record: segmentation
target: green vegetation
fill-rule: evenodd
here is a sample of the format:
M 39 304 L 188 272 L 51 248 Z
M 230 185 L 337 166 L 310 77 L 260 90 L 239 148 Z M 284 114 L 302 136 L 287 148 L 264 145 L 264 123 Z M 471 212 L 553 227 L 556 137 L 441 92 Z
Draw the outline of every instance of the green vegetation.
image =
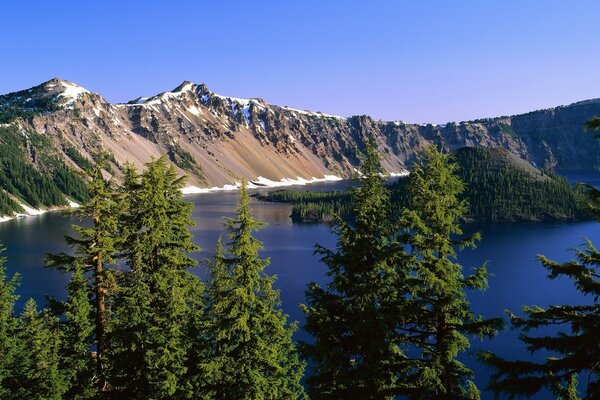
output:
M 17 202 L 23 202 L 33 207 L 43 207 L 62 206 L 67 204 L 65 196 L 75 201 L 82 202 L 88 198 L 87 192 L 83 178 L 64 164 L 61 160 L 46 152 L 49 147 L 46 138 L 33 132 L 20 131 L 16 126 L 0 127 L 0 189 L 0 214 L 8 215 L 23 211 Z M 36 168 L 35 162 L 44 167 Z
M 454 153 L 460 168 L 457 175 L 466 183 L 465 199 L 471 204 L 467 216 L 472 219 L 488 221 L 528 221 L 551 220 L 572 220 L 590 218 L 584 207 L 585 195 L 581 187 L 572 187 L 564 178 L 550 172 L 537 170 L 524 161 L 502 149 L 476 148 L 463 148 Z
M 78 166 L 83 170 L 90 170 L 92 167 L 92 163 L 86 159 L 83 155 L 73 147 L 67 145 L 63 150 L 66 155 Z
M 16 92 L 0 96 L 0 125 L 11 122 L 18 118 L 26 119 L 38 115 L 49 113 L 60 109 L 60 105 L 57 101 L 56 96 L 50 95 L 39 96 L 37 92 L 42 90 L 40 87 Z
M 316 245 L 329 279 L 325 285 L 309 284 L 306 295 L 304 330 L 313 338 L 297 344 L 291 339 L 296 327 L 281 310 L 279 293 L 274 287 L 276 278 L 264 272 L 270 261 L 259 256 L 263 245 L 253 234 L 265 225 L 253 217 L 244 182 L 234 218 L 226 219 L 227 241 L 218 240 L 215 256 L 206 262 L 210 273 L 206 283 L 189 271 L 197 264 L 190 254 L 199 250 L 190 234 L 192 204 L 183 200 L 181 190 L 185 183 L 164 157 L 148 164 L 142 173 L 127 165 L 123 184 L 104 181 L 102 162 L 89 169 L 88 200 L 77 212 L 92 223 L 74 227 L 78 236 L 65 239 L 74 251 L 47 256 L 48 266 L 71 274 L 65 302 L 53 300 L 42 310 L 30 299 L 19 317 L 14 311 L 19 276 L 9 278 L 0 257 L 0 398 L 5 399 L 246 399 L 290 400 L 307 398 L 302 383 L 305 365 L 312 366 L 305 382 L 311 399 L 450 399 L 473 400 L 481 398 L 470 371 L 459 359 L 477 338 L 493 338 L 503 326 L 503 320 L 476 315 L 467 300 L 466 291 L 486 289 L 488 275 L 484 264 L 466 275 L 456 253 L 480 240 L 479 234 L 464 236 L 460 225 L 469 210 L 466 184 L 459 175 L 459 156 L 445 155 L 431 146 L 420 155 L 409 178 L 402 181 L 402 191 L 385 185 L 374 143 L 367 144 L 358 187 L 347 193 L 316 194 L 314 199 L 337 201 L 347 210 L 347 218 L 333 217 L 331 228 L 338 240 L 334 249 Z M 504 360 L 501 356 L 481 351 L 480 358 L 496 370 L 488 387 L 496 393 L 531 396 L 545 387 L 563 399 L 596 398 L 600 395 L 598 368 L 600 327 L 599 288 L 600 253 L 591 244 L 577 253 L 577 261 L 560 264 L 539 256 L 551 279 L 563 276 L 573 278 L 580 293 L 594 297 L 590 304 L 524 308 L 524 317 L 509 314 L 513 327 L 521 330 L 521 339 L 531 351 L 551 352 L 553 356 L 542 362 Z M 508 160 L 512 168 L 543 184 L 555 179 L 515 160 Z M 491 152 L 485 165 L 505 172 L 506 160 Z M 303 201 L 305 194 L 278 193 L 279 201 Z M 535 329 L 554 326 L 558 333 L 535 336 Z M 483 156 L 468 156 L 467 161 L 477 163 Z
M 322 261 L 327 267 L 331 281 L 324 288 L 312 282 L 306 293 L 307 305 L 301 306 L 307 315 L 304 329 L 314 337 L 314 342 L 302 343 L 303 354 L 312 362 L 314 371 L 307 381 L 312 399 L 388 399 L 400 387 L 399 378 L 406 370 L 406 357 L 401 347 L 402 341 L 397 330 L 399 284 L 404 280 L 403 272 L 396 267 L 405 255 L 394 238 L 396 226 L 392 222 L 389 204 L 389 190 L 384 187 L 383 180 L 379 175 L 379 158 L 372 144 L 367 147 L 367 154 L 362 169 L 364 176 L 362 186 L 352 193 L 351 204 L 354 223 L 350 224 L 339 218 L 333 219 L 332 230 L 339 240 L 334 251 L 317 245 L 316 251 L 322 256 Z
M 479 399 L 479 391 L 472 381 L 473 374 L 457 357 L 470 347 L 469 337 L 492 337 L 504 326 L 501 319 L 486 319 L 472 313 L 464 291 L 474 289 L 483 290 L 488 286 L 485 266 L 478 267 L 471 276 L 463 276 L 463 266 L 456 262 L 456 248 L 474 245 L 479 236 L 463 237 L 459 222 L 467 209 L 467 203 L 459 197 L 465 185 L 455 173 L 457 168 L 450 157 L 431 147 L 419 158 L 409 179 L 410 206 L 395 214 L 391 208 L 390 191 L 383 185 L 378 157 L 372 144 L 367 147 L 367 155 L 362 167 L 361 186 L 352 192 L 350 202 L 351 222 L 335 218 L 331 228 L 339 239 L 334 251 L 317 245 L 317 251 L 328 268 L 327 274 L 331 279 L 325 288 L 312 282 L 307 292 L 307 304 L 303 308 L 307 314 L 305 330 L 315 338 L 314 342 L 302 343 L 303 354 L 314 364 L 314 374 L 306 379 L 313 399 L 393 399 L 401 396 L 413 399 Z
M 456 174 L 467 184 L 460 198 L 467 201 L 468 205 L 464 218 L 468 220 L 495 222 L 566 220 L 589 219 L 590 215 L 585 206 L 586 197 L 584 188 L 577 186 L 573 187 L 563 178 L 555 174 L 538 170 L 501 149 L 475 148 L 463 148 L 453 154 L 460 167 Z M 332 215 L 340 215 L 345 218 L 350 218 L 350 192 L 297 192 L 289 190 L 279 190 L 258 196 L 259 200 L 289 203 L 293 204 L 291 218 L 296 223 L 318 223 L 330 220 Z M 399 211 L 408 205 L 410 200 L 407 188 L 408 179 L 401 178 L 390 186 L 392 206 Z
M 229 239 L 226 256 L 222 244 L 218 244 L 216 256 L 211 269 L 211 282 L 207 297 L 210 346 L 208 350 L 208 356 L 201 369 L 207 372 L 205 383 L 216 399 L 302 399 L 304 392 L 300 382 L 305 366 L 299 359 L 292 337 L 296 324 L 287 325 L 287 318 L 280 309 L 279 292 L 272 288 L 274 277 L 265 274 L 264 270 L 270 260 L 259 258 L 259 251 L 263 245 L 252 233 L 265 225 L 254 219 L 249 208 L 249 199 L 243 182 L 235 218 L 225 220 Z
M 181 168 L 194 174 L 201 178 L 205 178 L 200 167 L 196 162 L 191 154 L 185 150 L 178 144 L 174 143 L 169 146 L 168 152 L 168 156 L 171 161 L 176 165 Z
M 407 231 L 406 237 L 410 258 L 402 266 L 406 277 L 405 288 L 399 296 L 407 301 L 403 308 L 405 321 L 399 329 L 406 332 L 406 340 L 419 351 L 419 356 L 410 362 L 411 366 L 410 379 L 419 393 L 415 398 L 425 399 L 479 399 L 479 391 L 472 380 L 474 374 L 456 357 L 470 348 L 470 338 L 492 338 L 504 326 L 501 318 L 488 319 L 472 313 L 465 290 L 486 290 L 488 276 L 485 264 L 473 270 L 473 275 L 464 275 L 462 265 L 457 262 L 457 248 L 473 247 L 480 238 L 479 234 L 464 238 L 459 222 L 468 209 L 467 201 L 459 199 L 466 185 L 456 173 L 458 166 L 449 155 L 440 153 L 433 147 L 429 147 L 419 156 L 409 179 L 410 206 L 402 211 L 401 226 Z

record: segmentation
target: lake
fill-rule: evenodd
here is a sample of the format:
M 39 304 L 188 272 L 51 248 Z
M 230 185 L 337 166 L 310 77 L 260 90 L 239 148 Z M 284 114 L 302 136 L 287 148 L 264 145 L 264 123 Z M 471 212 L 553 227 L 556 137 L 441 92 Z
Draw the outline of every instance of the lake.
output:
M 469 232 L 480 230 L 484 237 L 475 251 L 466 250 L 458 257 L 467 270 L 487 261 L 489 271 L 495 275 L 489 279 L 490 288 L 485 293 L 469 293 L 474 311 L 490 317 L 502 315 L 505 308 L 518 313 L 522 305 L 540 305 L 577 303 L 590 300 L 578 296 L 570 280 L 562 279 L 552 281 L 546 280 L 546 270 L 534 259 L 538 253 L 560 262 L 572 259 L 573 253 L 567 249 L 584 243 L 584 236 L 596 242 L 600 235 L 600 224 L 593 222 L 572 223 L 471 224 L 464 229 Z M 326 269 L 312 252 L 316 243 L 329 247 L 335 246 L 335 239 L 326 225 L 293 225 L 289 217 L 291 206 L 284 204 L 259 202 L 251 199 L 255 217 L 268 223 L 268 227 L 256 235 L 266 243 L 262 255 L 272 260 L 267 272 L 279 276 L 275 286 L 280 289 L 283 309 L 292 319 L 302 321 L 303 315 L 297 306 L 304 301 L 304 291 L 309 281 L 323 282 Z M 22 274 L 18 311 L 28 297 L 33 297 L 42 305 L 46 295 L 63 298 L 68 277 L 58 272 L 43 267 L 44 255 L 49 252 L 68 251 L 62 236 L 72 233 L 71 224 L 76 223 L 77 218 L 57 213 L 47 213 L 39 216 L 24 218 L 0 223 L 0 240 L 5 246 L 9 276 L 16 272 Z M 195 204 L 193 217 L 197 224 L 191 229 L 196 243 L 202 247 L 202 252 L 194 255 L 199 261 L 211 256 L 218 236 L 223 233 L 223 217 L 232 216 L 238 196 L 233 192 L 216 192 L 185 197 Z M 525 358 L 529 357 L 514 331 L 507 330 L 491 341 L 472 341 L 472 350 L 487 349 L 509 358 Z M 467 354 L 462 358 L 476 373 L 475 381 L 480 389 L 484 388 L 490 373 L 476 361 L 472 355 Z M 348 187 L 348 182 L 310 184 L 310 190 Z M 205 278 L 206 271 L 201 265 L 194 272 Z M 552 398 L 548 393 L 539 395 L 538 399 Z M 578 180 L 593 181 L 583 176 L 576 176 Z M 305 339 L 306 335 L 299 331 L 296 337 Z M 490 398 L 489 394 L 484 393 L 483 398 Z M 294 190 L 306 190 L 303 186 Z

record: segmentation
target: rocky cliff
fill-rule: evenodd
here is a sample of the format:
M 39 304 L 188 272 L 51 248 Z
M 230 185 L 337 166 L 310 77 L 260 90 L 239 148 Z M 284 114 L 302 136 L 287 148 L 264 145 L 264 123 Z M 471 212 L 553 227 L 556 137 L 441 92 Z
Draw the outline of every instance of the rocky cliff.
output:
M 215 94 L 204 85 L 184 82 L 173 90 L 148 98 L 139 98 L 125 104 L 111 104 L 102 97 L 68 81 L 53 79 L 34 88 L 0 96 L 0 121 L 3 127 L 39 134 L 48 140 L 45 148 L 76 170 L 91 160 L 99 150 L 109 151 L 113 155 L 109 173 L 118 177 L 124 164 L 130 162 L 139 166 L 161 155 L 167 155 L 182 173 L 189 175 L 191 185 L 210 187 L 230 184 L 244 177 L 251 180 L 260 176 L 269 179 L 322 177 L 327 174 L 350 176 L 359 164 L 358 154 L 371 134 L 376 139 L 384 160 L 384 166 L 388 172 L 400 172 L 409 166 L 419 149 L 431 142 L 450 150 L 466 146 L 502 147 L 540 167 L 555 169 L 600 169 L 600 144 L 583 131 L 584 121 L 600 113 L 600 100 L 592 100 L 521 115 L 438 125 L 419 125 L 396 121 L 378 121 L 366 116 L 342 117 L 272 105 L 261 99 L 242 99 Z M 25 135 L 22 144 L 26 149 L 31 148 Z

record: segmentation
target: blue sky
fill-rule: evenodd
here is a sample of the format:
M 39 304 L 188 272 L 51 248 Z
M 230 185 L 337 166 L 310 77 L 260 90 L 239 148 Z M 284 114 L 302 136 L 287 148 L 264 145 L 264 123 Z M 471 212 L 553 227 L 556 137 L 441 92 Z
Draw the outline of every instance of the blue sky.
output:
M 291 1 L 92 1 L 22 1 L 0 2 L 0 94 L 26 88 L 56 76 L 76 82 L 115 103 L 172 89 L 184 80 L 203 82 L 214 92 L 239 97 L 260 97 L 272 103 L 342 115 L 367 114 L 379 119 L 442 123 L 447 121 L 519 113 L 600 96 L 600 1 L 517 1 L 369 0 L 364 2 L 315 0 Z

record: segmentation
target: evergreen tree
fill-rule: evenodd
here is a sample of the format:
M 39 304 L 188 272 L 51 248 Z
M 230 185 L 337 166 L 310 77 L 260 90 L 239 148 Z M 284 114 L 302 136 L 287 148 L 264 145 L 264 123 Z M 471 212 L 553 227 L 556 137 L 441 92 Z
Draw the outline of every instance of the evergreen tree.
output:
M 192 225 L 191 213 L 193 205 L 183 200 L 181 190 L 185 182 L 184 178 L 177 178 L 175 169 L 163 157 L 148 164 L 146 169 L 139 177 L 131 167 L 126 173 L 124 197 L 127 209 L 123 218 L 122 230 L 123 242 L 123 255 L 131 270 L 122 275 L 118 301 L 115 307 L 115 318 L 113 340 L 112 364 L 115 387 L 115 395 L 135 399 L 156 399 L 177 398 L 192 389 L 189 383 L 185 381 L 187 354 L 191 341 L 186 337 L 190 316 L 186 301 L 191 277 L 187 270 L 195 265 L 195 261 L 187 255 L 199 248 L 192 243 L 188 227 Z
M 600 398 L 600 302 L 600 253 L 589 241 L 586 249 L 577 251 L 577 260 L 565 263 L 557 263 L 542 256 L 537 257 L 549 272 L 549 279 L 564 277 L 572 278 L 578 291 L 591 297 L 593 303 L 582 305 L 563 305 L 551 306 L 545 309 L 538 306 L 523 307 L 524 318 L 510 313 L 511 321 L 514 327 L 521 330 L 520 338 L 524 343 L 530 353 L 549 352 L 553 355 L 540 362 L 526 361 L 508 361 L 489 352 L 480 354 L 481 359 L 496 369 L 488 388 L 497 393 L 507 394 L 511 397 L 522 395 L 530 396 L 545 388 L 551 391 L 559 399 L 571 400 Z M 555 327 L 557 333 L 536 335 L 536 330 L 545 327 Z M 578 387 L 583 390 L 582 397 L 578 391 Z M 579 376 L 585 378 L 578 382 Z
M 5 266 L 6 258 L 0 256 L 0 399 L 9 398 L 10 390 L 7 386 L 7 379 L 13 374 L 14 360 L 17 352 L 16 331 L 18 321 L 14 314 L 14 304 L 18 297 L 15 293 L 15 290 L 18 285 L 19 279 L 19 275 L 15 274 L 11 279 L 8 279 Z
M 60 324 L 62 337 L 60 349 L 60 372 L 67 382 L 68 390 L 63 396 L 67 399 L 92 399 L 98 396 L 96 381 L 96 364 L 91 352 L 92 340 L 95 328 L 93 316 L 94 310 L 90 299 L 92 296 L 88 281 L 80 267 L 73 272 L 70 282 L 67 286 L 68 297 L 63 306 L 64 321 Z
M 96 369 L 95 374 L 97 387 L 101 391 L 108 390 L 106 378 L 107 350 L 106 333 L 108 322 L 107 297 L 114 278 L 109 266 L 115 264 L 115 256 L 118 245 L 117 221 L 119 220 L 119 203 L 116 198 L 114 190 L 109 182 L 105 181 L 102 174 L 104 167 L 104 157 L 88 171 L 89 180 L 88 187 L 90 200 L 77 210 L 76 214 L 82 218 L 88 218 L 92 220 L 93 225 L 89 228 L 83 225 L 73 225 L 79 237 L 66 237 L 67 243 L 76 250 L 74 255 L 62 253 L 47 256 L 47 266 L 66 271 L 74 271 L 81 269 L 80 274 L 89 274 L 90 280 L 89 284 L 94 295 L 90 298 L 94 305 L 93 317 L 95 321 L 94 330 L 91 334 L 90 344 L 96 344 Z M 72 352 L 80 349 L 71 349 Z
M 12 375 L 9 380 L 8 388 L 9 394 L 6 398 L 13 399 L 60 400 L 67 389 L 67 384 L 59 368 L 59 358 L 60 336 L 58 325 L 58 319 L 45 310 L 39 313 L 34 299 L 28 299 L 20 319 L 17 350 L 17 354 Z
M 304 366 L 299 360 L 292 338 L 296 325 L 286 323 L 287 318 L 280 309 L 279 292 L 272 287 L 276 277 L 265 274 L 264 270 L 270 260 L 259 258 L 259 252 L 263 245 L 252 233 L 265 225 L 251 215 L 245 181 L 243 181 L 236 216 L 226 222 L 229 241 L 227 246 L 229 257 L 224 259 L 220 249 L 211 269 L 211 280 L 208 293 L 208 314 L 212 343 L 210 356 L 202 368 L 206 373 L 209 387 L 215 399 L 237 399 L 241 400 L 270 399 L 295 399 L 305 397 L 300 382 Z
M 396 264 L 406 256 L 396 239 L 397 228 L 390 213 L 389 191 L 384 187 L 379 158 L 374 144 L 370 143 L 366 150 L 366 157 L 361 168 L 363 185 L 352 194 L 352 225 L 337 217 L 333 223 L 333 231 L 338 237 L 337 247 L 333 251 L 317 245 L 317 251 L 328 268 L 328 276 L 332 279 L 324 289 L 315 283 L 310 284 L 306 294 L 308 305 L 302 307 L 307 315 L 304 329 L 314 337 L 314 344 L 303 343 L 303 352 L 312 363 L 315 374 L 307 379 L 310 390 L 310 397 L 316 399 L 391 399 L 400 389 L 401 383 L 398 379 L 406 364 L 406 358 L 401 350 L 402 339 L 396 330 L 399 306 L 398 291 L 405 279 Z
M 207 290 L 205 294 L 205 314 L 196 316 L 196 342 L 193 346 L 197 348 L 196 367 L 198 372 L 196 375 L 198 380 L 196 383 L 198 395 L 210 398 L 223 398 L 223 392 L 218 390 L 220 385 L 226 378 L 221 365 L 212 358 L 220 352 L 218 345 L 218 332 L 223 323 L 228 317 L 227 301 L 233 282 L 226 260 L 224 246 L 221 235 L 219 236 L 212 260 L 206 260 L 209 272 L 209 278 Z
M 466 202 L 458 199 L 465 187 L 456 174 L 457 167 L 450 155 L 443 154 L 432 146 L 425 149 L 416 162 L 410 176 L 409 189 L 411 200 L 411 208 L 404 211 L 403 215 L 408 231 L 408 245 L 414 259 L 406 267 L 410 274 L 407 313 L 410 321 L 401 327 L 409 334 L 411 343 L 420 354 L 415 358 L 409 380 L 416 390 L 410 398 L 421 399 L 479 399 L 479 391 L 471 380 L 473 373 L 456 357 L 469 347 L 468 335 L 493 337 L 502 326 L 502 319 L 485 320 L 471 311 L 465 293 L 466 289 L 485 289 L 487 285 L 487 274 L 485 265 L 475 269 L 474 275 L 464 277 L 462 265 L 454 261 L 457 247 L 473 246 L 480 235 L 463 238 L 459 222 L 467 207 Z

